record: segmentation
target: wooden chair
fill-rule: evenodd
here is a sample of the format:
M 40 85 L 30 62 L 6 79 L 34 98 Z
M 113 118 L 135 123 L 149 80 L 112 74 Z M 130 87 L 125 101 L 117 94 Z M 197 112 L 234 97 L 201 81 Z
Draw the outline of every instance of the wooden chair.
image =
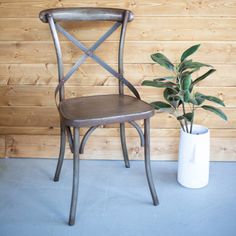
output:
M 66 140 L 67 137 L 73 156 L 73 185 L 69 221 L 69 225 L 73 225 L 75 221 L 77 199 L 79 178 L 79 154 L 83 153 L 84 147 L 87 140 L 91 133 L 99 126 L 114 123 L 120 123 L 120 136 L 125 165 L 128 169 L 130 167 L 125 136 L 125 122 L 129 123 L 137 130 L 141 140 L 141 145 L 144 146 L 146 176 L 154 205 L 158 205 L 158 200 L 152 177 L 150 163 L 150 117 L 154 115 L 154 110 L 150 105 L 140 99 L 140 95 L 131 83 L 124 78 L 123 73 L 123 54 L 125 35 L 127 23 L 133 20 L 133 12 L 123 9 L 99 8 L 58 8 L 56 9 L 48 9 L 40 12 L 40 18 L 42 22 L 49 24 L 56 51 L 59 82 L 56 88 L 55 93 L 56 104 L 60 115 L 61 134 L 60 143 L 60 151 L 54 181 L 58 181 L 64 157 Z M 88 57 L 92 58 L 96 62 L 115 77 L 119 82 L 119 94 L 104 95 L 70 98 L 65 98 L 64 84 Z M 89 49 L 72 35 L 65 30 L 59 23 L 64 21 L 111 21 L 115 22 L 111 28 L 95 43 Z M 93 52 L 119 27 L 121 28 L 120 32 L 118 64 L 118 73 Z M 58 31 L 62 34 L 77 47 L 85 53 L 79 58 L 68 72 L 64 75 L 62 52 L 58 35 Z M 90 127 L 80 143 L 79 127 Z M 134 120 L 144 119 L 144 134 L 139 126 Z M 129 96 L 124 94 L 124 86 L 127 86 L 135 96 Z

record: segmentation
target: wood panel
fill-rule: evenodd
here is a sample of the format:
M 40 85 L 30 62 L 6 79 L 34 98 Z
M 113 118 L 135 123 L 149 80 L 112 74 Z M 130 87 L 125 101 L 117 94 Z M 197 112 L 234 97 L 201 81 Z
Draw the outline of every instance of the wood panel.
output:
M 54 64 L 0 64 L 1 77 L 0 81 L 0 85 L 52 85 L 56 86 L 58 80 L 57 77 L 57 66 Z M 67 83 L 68 85 L 91 86 L 112 86 L 117 85 L 117 79 L 113 78 L 109 73 L 96 64 L 84 64 L 72 77 Z M 136 86 L 140 86 L 142 81 L 146 79 L 153 79 L 159 77 L 171 75 L 170 73 L 156 64 L 125 64 L 125 77 Z M 208 87 L 236 87 L 236 66 L 233 64 L 215 64 L 214 67 L 217 71 L 207 79 L 198 84 L 201 86 Z M 72 64 L 65 64 L 65 71 L 67 71 L 71 68 Z M 200 71 L 195 74 L 199 76 L 206 71 Z M 112 64 L 112 68 L 117 68 L 117 64 Z
M 7 156 L 6 155 L 5 139 L 5 136 L 4 135 L 0 135 L 0 158 Z
M 42 63 L 56 63 L 56 58 L 52 42 L 44 42 L 40 41 L 34 42 L 26 42 L 2 41 L 0 44 L 0 63 L 17 63 L 21 64 Z M 177 59 L 185 49 L 199 42 L 180 42 L 142 41 L 136 42 L 126 41 L 126 52 L 124 58 L 124 63 L 151 63 L 150 54 L 160 51 L 167 55 L 173 61 L 177 60 Z M 208 63 L 226 63 L 235 64 L 236 58 L 236 42 L 203 42 L 201 49 L 194 57 L 194 59 Z M 96 50 L 97 55 L 104 59 L 108 63 L 117 63 L 117 52 L 118 46 L 116 42 L 104 42 L 104 44 Z M 68 63 L 75 62 L 82 53 L 73 45 L 69 42 L 62 42 L 61 46 L 64 53 L 64 63 Z M 95 42 L 85 42 L 85 45 L 89 46 Z M 85 63 L 91 63 L 93 59 L 88 59 Z
M 30 85 L 20 85 L 16 86 L 9 85 L 5 86 L 0 86 L 0 106 L 51 106 L 55 107 L 54 92 L 56 86 L 37 86 L 37 87 Z M 66 86 L 66 96 L 68 97 L 89 96 L 107 94 L 118 93 L 117 86 Z M 195 91 L 197 91 L 207 95 L 216 96 L 220 97 L 225 103 L 227 107 L 236 107 L 236 87 L 222 87 L 219 92 L 219 87 L 197 87 Z M 151 102 L 159 100 L 163 100 L 163 89 L 151 87 L 143 86 L 138 86 L 136 87 L 144 101 Z M 132 94 L 127 87 L 125 90 L 126 94 Z M 216 107 L 220 105 L 215 104 Z
M 33 136 L 29 135 L 9 135 L 6 139 L 6 156 L 15 157 L 57 157 L 59 148 L 59 136 L 53 136 L 37 135 Z M 118 137 L 92 137 L 88 141 L 89 148 L 85 147 L 85 154 L 81 155 L 81 159 L 106 159 L 110 160 L 123 159 L 120 146 L 120 141 Z M 178 137 L 162 137 L 161 139 L 157 137 L 153 137 L 151 140 L 151 154 L 152 160 L 177 160 L 178 142 Z M 224 160 L 226 155 L 229 161 L 236 161 L 236 148 L 234 144 L 236 140 L 235 138 L 224 138 L 211 138 L 211 160 L 217 161 Z M 138 138 L 128 137 L 128 149 L 130 160 L 143 160 L 143 148 L 140 147 Z M 68 147 L 66 148 L 66 157 L 70 158 L 72 157 Z
M 59 120 L 58 113 L 56 109 L 57 108 L 47 107 L 0 107 L 0 126 L 14 126 L 12 127 L 17 126 L 28 127 L 26 126 L 35 127 L 52 127 L 57 126 L 57 128 L 59 124 Z
M 236 6 L 236 0 L 125 0 L 118 1 L 114 0 L 80 0 L 30 0 L 0 0 L 0 153 L 0 157 L 56 157 L 58 151 L 59 119 L 54 100 L 54 89 L 57 83 L 57 72 L 55 52 L 47 24 L 43 24 L 38 18 L 38 12 L 46 8 L 57 7 L 82 7 L 89 6 L 125 8 L 131 9 L 135 15 L 135 20 L 129 24 L 125 47 L 125 77 L 137 87 L 143 99 L 149 102 L 156 100 L 162 100 L 162 90 L 149 87 L 141 87 L 142 80 L 170 75 L 164 69 L 151 61 L 150 54 L 160 51 L 167 55 L 175 63 L 183 50 L 196 43 L 202 44 L 198 53 L 194 55 L 193 59 L 213 65 L 218 70 L 208 79 L 198 84 L 197 90 L 207 94 L 221 97 L 227 103 L 224 109 L 230 121 L 225 122 L 213 114 L 203 111 L 197 112 L 196 123 L 210 127 L 212 139 L 211 146 L 213 160 L 236 160 L 235 150 L 236 128 Z M 90 59 L 75 73 L 67 85 L 67 96 L 77 96 L 116 93 L 117 80 L 97 65 Z M 167 114 L 159 113 L 154 116 L 151 121 L 152 153 L 153 159 L 172 160 L 177 158 L 179 126 L 176 120 Z M 122 159 L 119 137 L 119 131 L 117 123 L 100 128 L 96 130 L 89 141 L 84 158 L 93 159 Z M 65 23 L 64 26 L 69 26 L 69 31 L 76 35 L 89 47 L 112 23 L 82 23 L 78 25 Z M 96 54 L 111 64 L 112 68 L 117 68 L 117 56 L 116 52 L 118 36 L 118 32 L 109 38 L 103 46 L 97 50 Z M 143 150 L 139 146 L 139 141 L 136 131 L 127 124 L 127 133 L 129 145 L 129 151 L 131 159 L 143 159 Z M 64 58 L 66 72 L 82 53 L 61 36 Z M 85 133 L 87 129 L 81 129 L 81 135 Z M 197 77 L 205 71 L 198 71 Z M 67 157 L 71 156 L 67 147 Z
M 141 16 L 205 16 L 209 17 L 214 16 L 236 16 L 236 0 L 200 0 L 198 1 L 192 0 L 187 1 L 185 0 L 123 0 L 119 1 L 115 0 L 98 0 L 83 0 L 79 1 L 75 0 L 56 0 L 52 1 L 44 0 L 36 0 L 28 1 L 24 0 L 20 1 L 16 0 L 1 0 L 0 17 L 14 17 L 21 18 L 22 14 L 25 17 L 37 17 L 39 12 L 40 11 L 46 8 L 59 7 L 72 7 L 70 6 L 79 7 L 104 7 L 127 8 L 133 11 L 136 15 Z
M 129 24 L 127 33 L 126 40 L 131 41 L 168 41 L 172 40 L 179 41 L 231 41 L 236 39 L 236 18 L 215 18 L 195 17 L 197 18 L 187 17 L 182 18 L 176 17 L 135 17 L 135 21 Z M 22 18 L 18 19 L 14 18 L 2 18 L 0 21 L 0 29 L 2 33 L 0 35 L 0 40 L 7 41 L 15 40 L 20 41 L 50 41 L 52 40 L 49 29 L 48 24 L 44 24 L 37 18 L 29 20 L 28 18 Z M 71 23 L 61 24 L 80 40 L 92 41 L 104 33 L 114 23 L 107 22 L 87 23 L 83 22 L 84 23 Z M 108 38 L 108 41 L 113 40 L 119 40 L 119 35 L 118 31 Z M 65 40 L 65 37 L 61 37 L 62 40 Z
M 60 133 L 60 128 L 58 127 L 20 127 L 22 126 L 16 127 L 17 126 L 13 127 L 0 126 L 0 133 L 2 134 L 2 138 L 4 138 L 4 135 L 59 135 Z M 180 130 L 177 128 L 172 129 L 170 128 L 151 128 L 151 137 L 156 137 L 160 138 L 165 137 L 179 137 Z M 107 128 L 103 126 L 102 126 L 98 128 L 91 134 L 91 136 L 98 137 L 119 137 L 120 135 L 119 128 L 111 127 Z M 214 129 L 210 129 L 210 133 L 211 137 L 218 138 L 235 138 L 236 136 L 236 129 L 224 129 L 220 128 L 220 129 L 216 128 L 216 129 L 212 128 Z M 127 137 L 138 137 L 138 134 L 136 130 L 128 124 L 126 124 L 126 133 Z M 79 133 L 83 136 L 89 128 L 81 128 Z
M 34 127 L 32 126 L 41 127 L 58 127 L 59 121 L 58 113 L 55 107 L 22 107 L 0 107 L 0 126 L 11 126 Z M 196 123 L 204 125 L 210 128 L 225 128 L 229 129 L 232 128 L 236 128 L 236 116 L 235 109 L 225 108 L 221 109 L 227 114 L 229 120 L 227 123 L 219 118 L 215 114 L 201 110 L 198 111 L 195 119 Z M 179 126 L 176 120 L 171 116 L 165 113 L 159 113 L 151 119 L 152 128 L 178 128 Z M 109 125 L 106 127 L 117 127 L 117 125 Z
M 6 155 L 13 157 L 57 157 L 58 153 L 59 145 L 59 136 L 44 136 L 46 135 L 34 136 L 15 135 L 13 136 L 7 136 L 6 143 Z M 120 146 L 120 139 L 117 137 L 91 137 L 88 141 L 87 145 L 88 145 L 85 149 L 85 154 L 81 155 L 81 159 L 111 159 L 113 160 L 118 159 L 122 159 L 122 154 Z M 157 154 L 159 159 L 162 159 L 166 157 L 169 159 L 176 159 L 176 151 L 178 140 L 178 138 L 164 138 L 158 141 L 158 148 L 155 144 L 152 149 L 153 157 Z M 138 138 L 129 137 L 127 140 L 129 143 L 128 152 L 129 150 L 130 159 L 143 159 L 143 148 L 140 147 L 139 140 Z M 72 156 L 67 146 L 66 154 L 67 158 L 71 158 Z M 152 139 L 153 144 L 158 140 Z M 163 157 L 163 152 L 165 154 Z
M 230 129 L 235 127 L 236 125 L 236 118 L 235 109 L 231 109 L 227 108 L 226 109 L 222 109 L 226 114 L 228 117 L 228 121 L 226 122 L 221 119 L 213 113 L 202 110 L 197 111 L 195 115 L 194 121 L 196 124 L 200 124 L 209 128 L 225 128 Z M 151 121 L 152 126 L 153 128 L 170 127 L 174 127 L 172 128 L 179 126 L 179 124 L 177 123 L 175 118 L 170 115 L 168 115 L 164 113 L 160 113 L 153 117 Z

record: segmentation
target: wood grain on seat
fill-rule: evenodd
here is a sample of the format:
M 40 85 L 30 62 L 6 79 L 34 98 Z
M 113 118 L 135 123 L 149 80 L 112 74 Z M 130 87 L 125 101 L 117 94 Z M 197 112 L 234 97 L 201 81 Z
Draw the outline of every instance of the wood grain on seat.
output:
M 60 110 L 62 117 L 67 125 L 80 126 L 78 127 L 86 126 L 101 125 L 110 123 L 131 121 L 132 120 L 145 119 L 153 116 L 154 112 L 152 106 L 143 101 L 131 96 L 125 95 L 114 94 L 110 95 L 100 95 L 83 97 L 66 99 L 60 102 Z

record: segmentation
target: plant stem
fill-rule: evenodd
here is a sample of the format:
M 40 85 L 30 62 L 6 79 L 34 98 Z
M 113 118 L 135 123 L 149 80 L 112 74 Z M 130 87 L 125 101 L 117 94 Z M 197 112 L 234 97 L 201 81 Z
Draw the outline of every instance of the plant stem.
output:
M 186 120 L 187 119 L 184 119 L 187 133 L 189 133 L 188 128 L 188 124 Z M 183 101 L 182 105 L 183 109 L 183 114 L 185 115 L 186 114 L 185 110 L 185 106 Z
M 194 115 L 193 116 L 191 123 L 190 130 L 190 134 L 192 134 L 193 121 Z
M 192 130 L 194 117 L 194 114 L 195 108 L 193 103 L 192 115 L 193 114 L 191 122 L 190 131 L 191 135 L 192 134 Z
M 181 120 L 179 121 L 181 126 L 181 127 L 184 132 L 185 132 L 184 126 Z

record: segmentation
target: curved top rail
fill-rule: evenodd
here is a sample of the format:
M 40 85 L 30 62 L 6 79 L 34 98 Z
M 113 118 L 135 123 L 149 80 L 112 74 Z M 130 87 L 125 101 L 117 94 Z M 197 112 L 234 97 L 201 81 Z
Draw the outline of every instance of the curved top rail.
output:
M 48 17 L 46 16 L 51 15 L 55 21 L 115 21 L 122 22 L 124 18 L 124 14 L 127 10 L 129 14 L 128 22 L 132 21 L 134 16 L 132 12 L 128 10 L 125 9 L 107 8 L 99 8 L 85 7 L 82 7 L 78 8 L 56 8 L 48 9 L 44 10 L 39 13 L 39 17 L 43 23 L 48 23 Z

